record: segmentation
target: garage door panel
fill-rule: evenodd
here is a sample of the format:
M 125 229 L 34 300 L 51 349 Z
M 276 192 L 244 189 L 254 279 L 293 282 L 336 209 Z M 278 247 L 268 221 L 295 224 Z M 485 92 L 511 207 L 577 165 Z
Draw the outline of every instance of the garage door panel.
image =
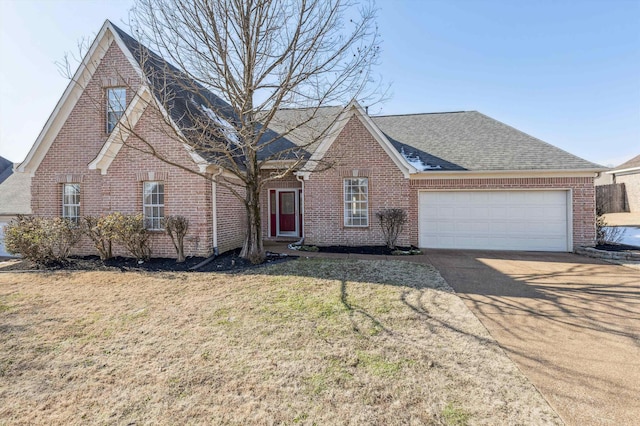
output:
M 568 251 L 567 191 L 557 191 L 475 191 L 423 192 L 419 193 L 419 243 L 421 247 L 432 248 L 450 248 L 516 250 Z

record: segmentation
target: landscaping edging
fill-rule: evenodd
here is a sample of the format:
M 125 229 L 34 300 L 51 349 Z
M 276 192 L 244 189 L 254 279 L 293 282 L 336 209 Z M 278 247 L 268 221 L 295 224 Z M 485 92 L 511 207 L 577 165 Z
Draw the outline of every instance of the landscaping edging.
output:
M 584 255 L 589 257 L 605 259 L 616 260 L 625 260 L 640 261 L 640 251 L 636 252 L 624 251 L 611 251 L 599 250 L 592 247 L 578 247 L 574 250 L 576 254 Z

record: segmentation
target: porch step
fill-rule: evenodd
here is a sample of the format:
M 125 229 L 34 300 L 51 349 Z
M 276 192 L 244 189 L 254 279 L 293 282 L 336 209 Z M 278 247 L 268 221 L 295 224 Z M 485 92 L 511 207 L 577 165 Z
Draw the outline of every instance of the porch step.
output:
M 298 237 L 271 237 L 273 238 L 265 239 L 265 243 L 273 242 L 274 243 L 291 243 L 300 240 L 300 238 Z

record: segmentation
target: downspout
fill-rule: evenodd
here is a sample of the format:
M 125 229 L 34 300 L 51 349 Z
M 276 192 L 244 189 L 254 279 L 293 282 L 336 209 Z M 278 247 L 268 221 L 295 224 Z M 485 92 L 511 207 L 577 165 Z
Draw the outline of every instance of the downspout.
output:
M 300 209 L 301 211 L 301 217 L 302 217 L 300 225 L 302 229 L 301 235 L 301 239 L 293 243 L 288 246 L 290 249 L 294 249 L 295 246 L 299 246 L 303 244 L 305 238 L 304 233 L 305 233 L 304 218 L 305 214 L 304 203 L 305 198 L 304 185 L 304 178 L 302 175 L 302 180 L 300 175 L 296 175 L 296 179 L 301 183 L 301 193 L 302 193 Z
M 218 257 L 219 253 L 218 244 L 217 221 L 217 177 L 223 172 L 223 168 L 219 168 L 218 172 L 212 176 L 212 232 L 213 255 Z

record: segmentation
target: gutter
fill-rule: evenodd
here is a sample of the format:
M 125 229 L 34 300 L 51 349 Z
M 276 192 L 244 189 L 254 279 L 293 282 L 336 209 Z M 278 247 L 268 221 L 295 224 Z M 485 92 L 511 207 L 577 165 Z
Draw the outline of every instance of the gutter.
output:
M 217 178 L 223 173 L 223 169 L 220 167 L 217 173 L 212 175 L 211 181 L 212 187 L 212 239 L 213 253 L 212 257 L 216 258 L 215 257 L 219 255 L 218 243 L 217 222 Z M 200 265 L 196 265 L 199 267 Z
M 412 173 L 408 179 L 416 179 L 443 178 L 451 177 L 458 178 L 471 178 L 476 175 L 479 176 L 494 175 L 518 177 L 551 177 L 559 175 L 565 176 L 569 175 L 580 174 L 585 175 L 593 173 L 600 173 L 605 172 L 609 169 L 603 168 L 592 168 L 588 169 L 564 169 L 532 170 L 530 169 L 518 170 L 438 170 L 420 171 L 416 173 Z

